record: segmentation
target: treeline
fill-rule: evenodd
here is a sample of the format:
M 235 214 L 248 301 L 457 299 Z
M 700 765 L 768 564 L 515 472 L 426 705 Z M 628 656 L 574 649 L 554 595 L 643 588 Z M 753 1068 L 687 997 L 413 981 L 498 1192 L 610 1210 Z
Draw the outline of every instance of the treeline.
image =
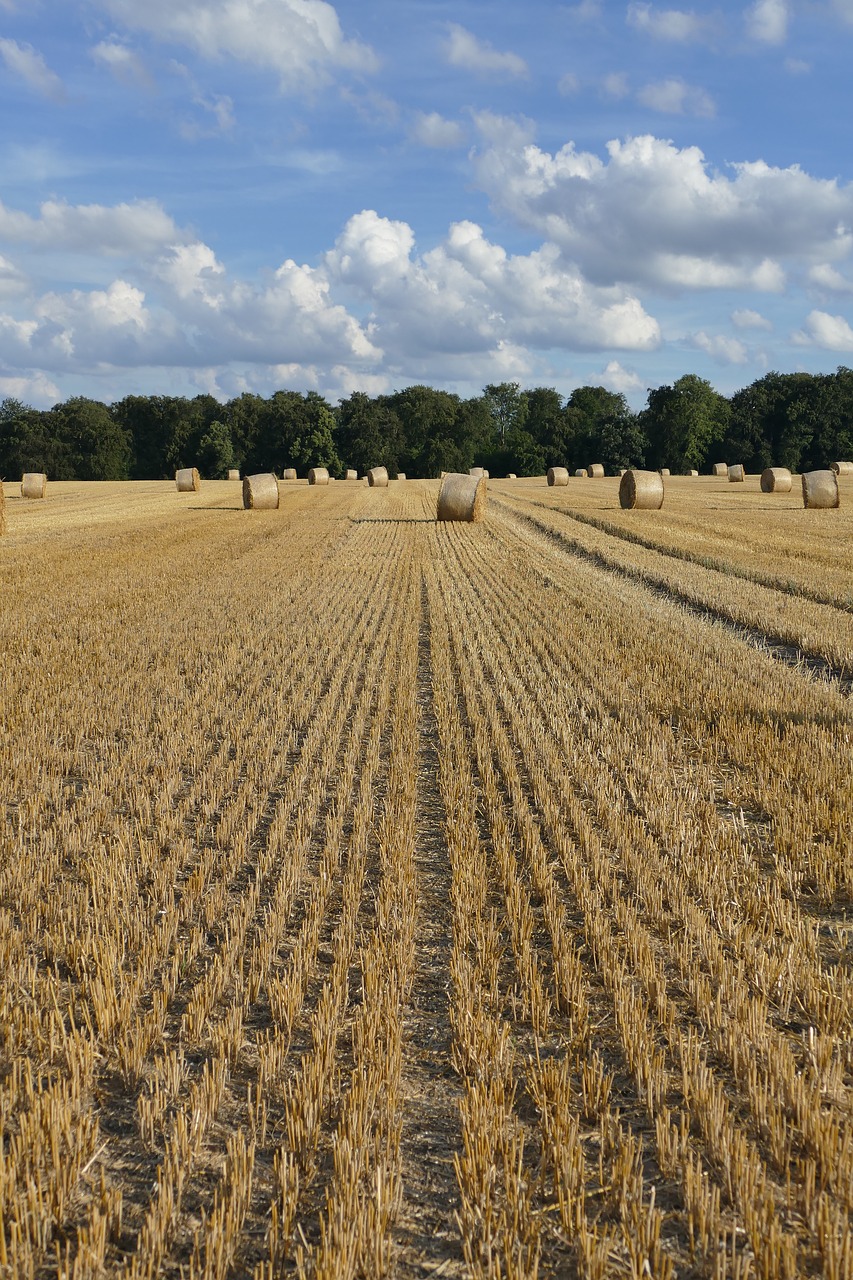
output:
M 579 387 L 566 399 L 550 386 L 523 390 L 517 383 L 492 384 L 470 399 L 421 385 L 373 398 L 357 391 L 333 407 L 319 394 L 278 391 L 268 398 L 246 393 L 223 404 L 212 397 L 129 396 L 110 405 L 79 396 L 41 412 L 11 398 L 0 403 L 0 476 L 14 478 L 26 471 L 43 471 L 53 479 L 109 480 L 170 478 L 179 467 L 195 466 L 208 478 L 224 478 L 231 467 L 246 473 L 327 466 L 335 476 L 351 466 L 363 472 L 379 464 L 414 477 L 430 477 L 480 464 L 495 474 L 537 475 L 551 466 L 579 467 L 601 461 L 609 474 L 630 466 L 706 471 L 714 461 L 742 462 L 750 472 L 776 464 L 799 472 L 853 456 L 853 370 L 841 366 L 831 375 L 769 373 L 727 399 L 695 374 L 649 391 L 646 408 L 635 414 L 623 395 L 595 386 Z

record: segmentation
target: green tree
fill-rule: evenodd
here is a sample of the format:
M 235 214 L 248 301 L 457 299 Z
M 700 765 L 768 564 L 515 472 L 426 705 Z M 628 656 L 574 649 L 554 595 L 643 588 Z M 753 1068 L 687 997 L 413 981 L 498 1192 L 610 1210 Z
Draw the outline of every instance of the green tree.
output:
M 228 471 L 235 465 L 234 450 L 229 427 L 221 420 L 213 420 L 202 437 L 199 443 L 197 464 L 202 475 L 212 479 L 227 479 Z
M 52 425 L 67 448 L 75 478 L 82 480 L 124 480 L 130 477 L 133 455 L 130 433 L 114 416 L 104 403 L 84 397 L 75 397 L 55 406 L 51 415 Z
M 730 402 L 712 387 L 710 383 L 694 374 L 681 376 L 672 386 L 665 386 L 649 391 L 647 407 L 639 417 L 649 442 L 648 461 L 653 468 L 668 467 L 675 471 L 703 468 L 708 465 L 713 450 L 720 447 L 725 438 L 730 416 Z
M 500 384 L 489 384 L 484 388 L 483 395 L 493 425 L 494 437 L 501 447 L 505 444 L 509 432 L 523 429 L 528 415 L 528 400 L 527 393 L 521 390 L 519 382 L 505 382 Z
M 645 452 L 645 432 L 628 405 L 624 394 L 611 391 L 604 387 L 587 385 L 576 389 L 571 393 L 566 408 L 570 445 L 576 465 L 582 466 L 600 461 L 608 471 L 626 465 L 639 465 Z

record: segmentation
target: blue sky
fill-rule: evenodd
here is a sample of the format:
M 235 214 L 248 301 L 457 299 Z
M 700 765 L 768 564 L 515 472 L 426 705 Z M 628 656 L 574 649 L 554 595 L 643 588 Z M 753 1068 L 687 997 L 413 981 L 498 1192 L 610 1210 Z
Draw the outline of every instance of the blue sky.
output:
M 728 394 L 772 369 L 822 371 L 853 362 L 853 157 L 849 141 L 853 0 L 761 0 L 742 6 L 516 2 L 497 0 L 354 0 L 337 6 L 317 0 L 0 0 L 0 393 L 42 407 L 80 393 L 110 402 L 130 393 L 194 395 L 317 389 L 333 402 L 357 388 L 373 394 L 422 382 L 470 395 L 499 380 L 569 391 L 585 383 L 605 384 L 641 408 L 651 388 L 696 372 Z

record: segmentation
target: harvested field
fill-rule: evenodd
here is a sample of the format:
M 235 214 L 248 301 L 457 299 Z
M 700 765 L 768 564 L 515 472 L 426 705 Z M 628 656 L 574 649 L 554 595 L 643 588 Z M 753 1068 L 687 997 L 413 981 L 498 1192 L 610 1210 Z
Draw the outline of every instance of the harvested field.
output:
M 662 511 L 620 510 L 617 479 L 492 482 L 483 523 L 435 523 L 439 481 L 281 489 L 280 508 L 257 519 L 226 480 L 176 501 L 174 483 L 51 484 L 49 503 L 28 503 L 6 485 L 7 531 L 0 548 L 0 1277 L 565 1277 L 853 1277 L 853 598 L 853 478 L 841 476 L 839 510 L 805 511 L 798 493 L 764 496 L 752 475 L 742 484 L 669 477 Z

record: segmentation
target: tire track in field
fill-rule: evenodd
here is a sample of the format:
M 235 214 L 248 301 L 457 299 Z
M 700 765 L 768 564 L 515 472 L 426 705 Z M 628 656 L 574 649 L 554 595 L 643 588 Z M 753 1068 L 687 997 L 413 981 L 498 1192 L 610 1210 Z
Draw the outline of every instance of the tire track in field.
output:
M 404 1109 L 401 1141 L 403 1201 L 394 1231 L 396 1276 L 423 1277 L 439 1273 L 446 1277 L 462 1276 L 464 1268 L 454 1216 L 460 1202 L 453 1164 L 453 1152 L 460 1147 L 459 1101 L 462 1089 L 452 1065 L 448 958 L 452 947 L 452 921 L 450 903 L 450 863 L 445 837 L 446 813 L 438 784 L 440 740 L 433 702 L 431 649 L 434 639 L 426 583 L 422 576 L 417 678 L 419 748 L 415 851 L 419 889 L 415 976 L 404 1025 Z
M 853 695 L 853 673 L 846 666 L 834 663 L 824 656 L 806 649 L 782 636 L 734 619 L 726 610 L 704 603 L 699 604 L 691 593 L 679 589 L 652 572 L 619 563 L 602 552 L 586 547 L 569 534 L 558 531 L 534 515 L 517 510 L 499 499 L 493 499 L 494 504 L 509 523 L 528 525 L 563 552 L 593 565 L 604 572 L 639 584 L 652 595 L 675 603 L 700 620 L 719 624 L 737 638 L 759 651 L 767 654 L 797 673 L 833 682 L 845 696 Z M 666 554 L 653 547 L 656 554 Z

